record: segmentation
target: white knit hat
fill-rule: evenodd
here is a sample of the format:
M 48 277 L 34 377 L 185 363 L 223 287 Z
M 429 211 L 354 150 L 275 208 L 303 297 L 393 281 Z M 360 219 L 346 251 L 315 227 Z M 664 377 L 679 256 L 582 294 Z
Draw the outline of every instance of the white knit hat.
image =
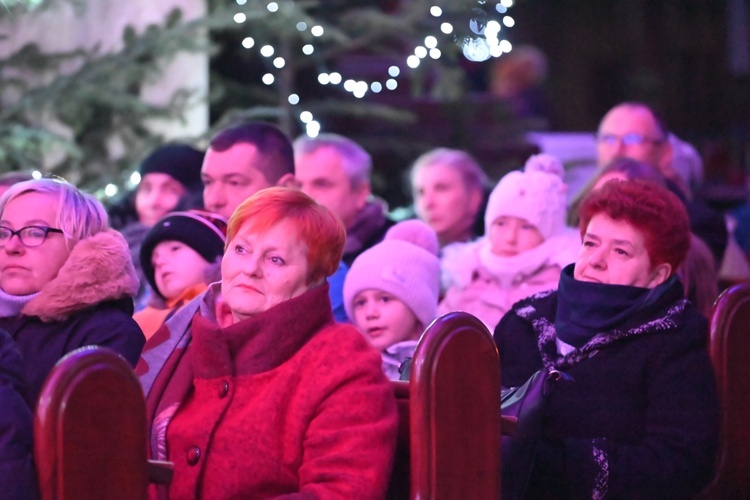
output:
M 383 241 L 375 245 L 358 256 L 353 263 L 346 276 L 343 289 L 344 305 L 349 318 L 353 320 L 353 299 L 359 292 L 370 289 L 381 290 L 394 296 L 406 304 L 425 327 L 436 317 L 439 294 L 440 266 L 438 257 L 439 245 L 435 232 L 425 223 L 419 220 L 407 220 L 394 225 L 386 234 Z
M 545 239 L 557 234 L 565 227 L 566 207 L 566 194 L 567 188 L 562 179 L 564 172 L 562 165 L 556 158 L 549 155 L 534 155 L 527 161 L 524 171 L 512 171 L 504 176 L 490 194 L 485 214 L 485 226 L 488 232 L 492 222 L 501 216 L 513 216 L 527 220 L 537 228 Z

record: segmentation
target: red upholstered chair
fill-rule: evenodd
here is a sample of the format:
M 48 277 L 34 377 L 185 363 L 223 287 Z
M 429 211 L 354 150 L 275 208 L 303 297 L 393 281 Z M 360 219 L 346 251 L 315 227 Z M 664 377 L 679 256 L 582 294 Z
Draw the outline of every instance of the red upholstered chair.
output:
M 140 383 L 127 362 L 109 349 L 91 346 L 70 353 L 57 363 L 46 380 L 37 405 L 34 424 L 35 458 L 41 495 L 44 500 L 141 499 L 145 497 L 148 482 L 147 445 L 147 431 L 145 404 Z
M 439 318 L 431 324 L 420 340 L 412 363 L 410 383 L 411 465 L 411 498 L 432 499 L 470 498 L 475 499 L 495 499 L 501 496 L 500 368 L 498 352 L 490 333 L 478 319 L 468 313 L 454 312 Z
M 728 498 L 750 498 L 750 284 L 745 283 L 732 286 L 721 294 L 714 305 L 710 326 L 710 353 L 716 374 L 718 390 L 721 406 L 720 446 L 716 473 L 714 479 L 703 495 L 707 498 L 723 499 Z

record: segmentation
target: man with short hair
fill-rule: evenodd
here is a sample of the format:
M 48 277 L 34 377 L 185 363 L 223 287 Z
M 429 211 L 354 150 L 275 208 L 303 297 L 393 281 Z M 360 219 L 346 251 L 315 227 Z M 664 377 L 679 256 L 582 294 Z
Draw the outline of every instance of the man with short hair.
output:
M 279 128 L 267 122 L 251 122 L 220 131 L 211 141 L 202 166 L 201 177 L 204 185 L 203 198 L 206 210 L 219 214 L 228 220 L 234 211 L 241 203 L 261 189 L 275 186 L 296 187 L 294 155 L 291 141 Z M 334 275 L 328 278 L 329 291 L 334 317 L 337 321 L 348 321 L 343 302 L 343 283 L 349 267 L 342 264 Z
M 645 104 L 637 102 L 623 102 L 610 109 L 601 120 L 597 134 L 597 156 L 599 168 L 602 168 L 616 158 L 629 158 L 652 166 L 659 170 L 667 179 L 669 188 L 683 200 L 688 211 L 692 232 L 703 240 L 710 248 L 718 266 L 721 264 L 728 240 L 728 234 L 724 217 L 709 207 L 700 199 L 694 198 L 676 173 L 672 165 L 674 153 L 669 132 L 664 122 L 654 110 Z
M 371 199 L 371 190 L 370 177 L 372 169 L 371 157 L 360 145 L 348 138 L 335 134 L 322 134 L 314 138 L 303 136 L 296 139 L 293 144 L 295 159 L 295 176 L 300 189 L 321 204 L 329 208 L 340 217 L 347 230 L 347 237 L 342 260 L 349 266 L 360 253 L 381 241 L 386 231 L 395 223 L 386 217 L 382 204 Z
M 294 186 L 294 157 L 290 141 L 282 131 L 272 124 L 263 122 L 251 122 L 220 131 L 211 141 L 202 165 L 201 176 L 204 185 L 203 196 L 205 208 L 228 219 L 236 208 L 246 199 L 261 189 L 273 186 Z
M 651 165 L 659 169 L 667 178 L 671 178 L 673 173 L 671 167 L 673 153 L 672 146 L 669 140 L 669 133 L 663 121 L 646 105 L 635 102 L 625 102 L 615 106 L 606 114 L 600 123 L 597 135 L 597 147 L 598 165 L 604 166 L 616 158 L 625 157 Z

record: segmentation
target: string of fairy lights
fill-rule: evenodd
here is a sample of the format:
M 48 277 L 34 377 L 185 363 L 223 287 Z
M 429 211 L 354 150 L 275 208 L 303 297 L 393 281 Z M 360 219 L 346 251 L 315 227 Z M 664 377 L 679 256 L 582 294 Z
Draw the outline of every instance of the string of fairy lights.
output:
M 439 33 L 426 35 L 421 44 L 415 47 L 412 54 L 406 56 L 402 66 L 391 65 L 381 80 L 369 81 L 348 78 L 336 71 L 321 71 L 318 75 L 318 84 L 339 87 L 359 99 L 363 98 L 370 92 L 375 94 L 386 91 L 394 91 L 398 86 L 398 79 L 407 71 L 417 69 L 425 59 L 440 59 L 444 53 L 440 48 L 441 39 L 451 38 L 451 42 L 459 45 L 465 58 L 478 63 L 512 51 L 512 44 L 506 39 L 501 37 L 501 31 L 515 26 L 515 20 L 507 13 L 513 5 L 513 0 L 502 0 L 488 4 L 488 0 L 477 0 L 477 5 L 483 7 L 475 9 L 461 21 L 469 25 L 462 27 L 460 36 L 456 21 L 451 21 L 440 6 L 434 5 L 429 8 L 429 16 L 438 22 Z M 281 70 L 288 63 L 271 43 L 265 43 L 257 48 L 261 56 L 269 62 L 269 70 L 261 76 L 262 83 L 271 87 L 277 80 L 274 70 Z M 300 95 L 293 93 L 286 97 L 290 105 L 301 108 L 296 111 L 299 122 L 303 125 L 308 136 L 315 137 L 320 133 L 321 125 L 309 110 L 302 109 Z M 302 19 L 294 25 L 300 33 L 310 33 L 312 42 L 325 40 L 326 30 L 322 24 L 310 24 Z M 316 43 L 305 43 L 300 50 L 304 56 L 313 56 L 317 51 Z M 283 5 L 278 1 L 273 0 L 266 3 L 266 8 L 270 14 L 279 13 Z M 251 36 L 247 36 L 241 42 L 244 49 L 254 49 L 259 43 Z M 246 14 L 239 12 L 234 17 L 235 23 L 242 24 L 248 20 Z M 239 6 L 245 6 L 249 0 L 235 0 Z
M 403 63 L 390 65 L 381 80 L 369 81 L 347 78 L 338 71 L 320 70 L 317 80 L 320 85 L 338 87 L 360 100 L 370 93 L 376 94 L 397 89 L 401 78 L 410 71 L 417 70 L 427 59 L 438 60 L 445 54 L 440 45 L 447 42 L 458 45 L 466 59 L 477 63 L 499 57 L 513 49 L 511 43 L 500 34 L 515 25 L 515 20 L 508 13 L 515 0 L 477 0 L 476 8 L 461 13 L 449 12 L 437 5 L 429 7 L 427 16 L 432 22 L 427 24 L 435 27 L 435 33 L 426 35 L 421 43 L 416 45 L 412 53 L 404 56 Z M 241 43 L 244 49 L 257 50 L 266 62 L 269 69 L 261 77 L 262 83 L 268 86 L 275 86 L 278 77 L 276 73 L 284 68 L 287 62 L 273 43 L 257 40 L 251 36 L 245 36 Z M 323 25 L 300 19 L 295 22 L 295 28 L 307 42 L 301 46 L 302 56 L 313 57 L 319 52 L 326 39 L 326 30 Z M 295 109 L 296 117 L 303 126 L 307 135 L 314 137 L 320 133 L 321 125 L 310 110 L 304 109 L 299 94 L 291 93 L 286 99 Z M 293 0 L 271 0 L 266 2 L 265 7 L 270 15 L 281 14 L 283 7 L 293 5 Z M 114 197 L 119 190 L 115 184 L 108 184 L 101 193 L 107 197 Z M 246 13 L 239 12 L 234 15 L 234 22 L 241 25 L 250 21 Z M 136 171 L 131 176 L 128 183 L 132 186 L 139 184 L 140 177 Z M 245 7 L 250 2 L 261 2 L 265 0 L 234 0 L 238 6 Z

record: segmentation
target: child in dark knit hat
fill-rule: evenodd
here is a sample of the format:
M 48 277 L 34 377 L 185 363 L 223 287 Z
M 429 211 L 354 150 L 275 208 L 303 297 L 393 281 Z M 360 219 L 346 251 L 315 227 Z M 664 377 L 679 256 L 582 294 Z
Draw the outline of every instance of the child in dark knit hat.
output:
M 392 380 L 400 379 L 399 367 L 405 359 L 412 356 L 420 335 L 436 316 L 439 292 L 439 267 L 437 234 L 425 223 L 418 220 L 409 220 L 397 224 L 390 228 L 385 235 L 384 240 L 359 255 L 354 261 L 346 277 L 344 285 L 344 298 L 346 311 L 353 323 L 382 355 L 384 372 Z
M 444 249 L 441 265 L 446 292 L 438 310 L 440 314 L 456 311 L 464 311 L 474 315 L 492 332 L 499 321 L 515 302 L 535 293 L 557 288 L 562 268 L 574 260 L 580 246 L 580 235 L 578 231 L 565 225 L 567 188 L 562 179 L 565 170 L 559 160 L 549 155 L 534 155 L 528 160 L 523 171 L 512 171 L 504 176 L 490 194 L 485 214 L 486 236 L 470 243 L 450 245 Z
M 211 282 L 220 281 L 220 266 L 225 244 L 227 223 L 222 216 L 199 210 L 185 212 L 173 212 L 162 219 L 148 232 L 141 247 L 141 260 L 145 276 L 154 293 L 148 306 L 134 315 L 134 319 L 138 323 L 147 339 L 180 307 L 204 291 Z

